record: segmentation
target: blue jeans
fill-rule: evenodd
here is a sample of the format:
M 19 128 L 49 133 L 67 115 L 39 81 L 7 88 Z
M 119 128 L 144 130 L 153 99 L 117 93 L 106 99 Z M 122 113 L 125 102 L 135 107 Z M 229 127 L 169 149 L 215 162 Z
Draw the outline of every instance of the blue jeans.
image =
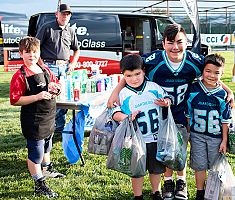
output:
M 60 65 L 56 65 L 49 63 L 45 62 L 45 63 L 55 75 L 59 80 L 60 76 L 65 76 L 67 71 L 68 71 L 68 65 L 66 64 Z
M 66 117 L 67 109 L 62 109 L 58 108 L 56 112 L 55 123 L 55 132 L 62 132 L 64 128 L 66 120 Z M 55 65 L 50 63 L 46 63 L 45 61 L 45 63 L 55 75 L 59 80 L 60 78 L 60 76 L 65 76 L 68 69 L 67 66 L 69 65 L 65 64 L 61 65 Z

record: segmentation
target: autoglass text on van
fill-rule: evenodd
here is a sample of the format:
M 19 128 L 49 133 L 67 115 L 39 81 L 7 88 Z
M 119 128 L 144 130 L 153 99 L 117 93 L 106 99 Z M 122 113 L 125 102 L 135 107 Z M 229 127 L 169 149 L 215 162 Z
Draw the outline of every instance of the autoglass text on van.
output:
M 3 36 L 4 34 L 4 44 L 18 44 L 21 39 L 27 34 L 25 33 L 23 33 L 25 32 L 21 30 L 21 27 L 15 26 L 13 24 L 3 23 L 1 25 Z
M 94 41 L 90 38 L 89 37 L 90 33 L 89 35 L 88 28 L 84 26 L 82 27 L 77 27 L 77 25 L 75 22 L 71 27 L 75 32 L 78 36 L 82 36 L 86 37 L 87 35 L 87 38 L 83 38 L 82 40 L 79 40 L 79 46 L 83 48 L 104 48 L 106 46 L 106 42 L 104 41 Z

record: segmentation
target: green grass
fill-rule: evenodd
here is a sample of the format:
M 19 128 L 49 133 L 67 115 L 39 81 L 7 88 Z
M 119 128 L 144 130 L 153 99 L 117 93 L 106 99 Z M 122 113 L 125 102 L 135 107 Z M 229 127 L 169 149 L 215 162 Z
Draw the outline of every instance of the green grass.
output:
M 59 193 L 59 199 L 80 199 L 85 200 L 98 199 L 102 200 L 113 199 L 123 200 L 132 199 L 132 192 L 130 179 L 128 176 L 106 169 L 106 157 L 104 156 L 92 155 L 87 153 L 87 137 L 85 140 L 83 155 L 86 163 L 84 167 L 80 167 L 80 161 L 74 165 L 69 164 L 63 154 L 61 143 L 61 136 L 56 135 L 54 139 L 54 146 L 51 154 L 52 160 L 56 168 L 67 175 L 65 179 L 49 179 L 47 182 L 50 187 L 55 191 Z M 0 67 L 0 131 L 0 199 L 4 199 L 8 200 L 13 199 L 45 199 L 33 196 L 33 190 L 34 184 L 29 174 L 26 163 L 27 151 L 24 138 L 21 133 L 19 118 L 20 107 L 9 106 L 9 83 L 13 72 L 4 72 L 2 67 Z M 225 72 L 223 76 L 223 81 L 235 92 L 235 84 L 231 82 L 231 75 L 233 63 L 233 52 L 222 52 L 222 54 L 226 59 L 226 63 Z M 188 166 L 187 171 L 187 176 L 188 188 L 191 200 L 195 199 L 195 183 L 193 171 Z M 147 178 L 145 176 L 144 191 L 144 195 L 146 196 L 146 200 L 150 199 L 151 188 Z M 235 159 L 234 155 L 228 155 L 229 160 L 234 172 L 235 170 Z

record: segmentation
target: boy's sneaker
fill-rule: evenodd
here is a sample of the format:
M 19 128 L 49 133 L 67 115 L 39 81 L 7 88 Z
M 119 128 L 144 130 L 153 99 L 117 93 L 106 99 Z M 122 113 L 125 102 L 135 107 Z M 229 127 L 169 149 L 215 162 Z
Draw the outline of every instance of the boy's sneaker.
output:
M 187 187 L 186 182 L 180 179 L 176 181 L 176 187 L 175 198 L 178 199 L 187 200 L 188 198 L 187 191 Z
M 205 190 L 197 190 L 196 196 L 196 200 L 204 200 Z
M 56 170 L 53 168 L 53 164 L 51 162 L 47 167 L 47 168 L 46 170 L 42 170 L 42 173 L 44 177 L 49 178 L 64 178 L 65 176 L 64 174 L 60 173 Z
M 165 181 L 164 182 L 163 193 L 163 197 L 165 200 L 169 200 L 174 199 L 174 195 L 175 185 L 173 181 L 174 180 L 167 180 Z
M 161 193 L 158 191 L 157 191 L 153 194 L 152 195 L 152 200 L 163 200 Z
M 144 200 L 143 197 L 143 195 L 139 196 L 134 196 L 133 200 Z
M 35 194 L 38 195 L 44 195 L 48 198 L 57 198 L 58 196 L 58 194 L 57 193 L 52 191 L 46 184 L 45 181 L 45 177 L 43 177 L 41 178 L 36 181 L 35 182 Z

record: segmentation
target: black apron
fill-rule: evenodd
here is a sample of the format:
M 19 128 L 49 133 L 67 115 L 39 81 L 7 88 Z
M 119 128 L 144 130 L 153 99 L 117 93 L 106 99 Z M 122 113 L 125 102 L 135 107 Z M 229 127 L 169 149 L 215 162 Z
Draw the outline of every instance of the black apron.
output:
M 55 125 L 56 103 L 55 98 L 50 100 L 41 100 L 21 107 L 21 116 L 20 114 L 22 132 L 25 138 L 30 139 L 39 140 L 44 139 L 51 135 L 54 131 Z M 48 91 L 48 84 L 50 80 L 49 74 L 47 73 L 45 69 L 41 68 L 43 73 L 36 74 L 31 76 L 27 77 L 25 71 L 21 66 L 21 71 L 25 79 L 26 85 L 26 91 L 25 96 L 34 95 L 38 94 L 42 91 Z

